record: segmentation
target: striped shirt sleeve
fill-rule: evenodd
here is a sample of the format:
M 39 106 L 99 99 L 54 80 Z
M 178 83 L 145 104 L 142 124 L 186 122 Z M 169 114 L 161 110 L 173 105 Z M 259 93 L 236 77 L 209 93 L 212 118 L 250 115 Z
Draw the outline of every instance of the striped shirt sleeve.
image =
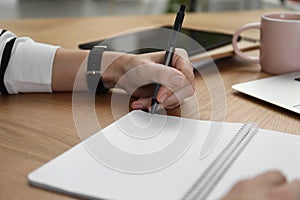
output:
M 13 94 L 33 92 L 52 92 L 51 86 L 52 76 L 52 68 L 55 54 L 59 46 L 54 46 L 36 42 L 31 39 L 27 37 L 18 37 L 9 31 L 3 30 L 0 29 L 0 94 Z

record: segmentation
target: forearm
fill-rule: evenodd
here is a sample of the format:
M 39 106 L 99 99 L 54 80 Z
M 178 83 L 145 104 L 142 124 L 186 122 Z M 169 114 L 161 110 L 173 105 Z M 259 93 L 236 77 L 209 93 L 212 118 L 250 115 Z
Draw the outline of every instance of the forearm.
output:
M 76 50 L 58 49 L 55 55 L 52 72 L 52 82 L 51 86 L 53 92 L 65 92 L 74 90 L 87 90 L 86 76 L 87 62 L 89 51 L 81 50 Z M 104 84 L 106 88 L 110 88 L 114 87 L 119 78 L 122 74 L 122 70 L 121 66 L 125 60 L 129 60 L 129 55 L 121 53 L 115 52 L 104 52 L 102 56 L 101 70 L 103 73 L 102 79 Z M 76 79 L 76 88 L 73 87 Z
M 63 92 L 72 91 L 76 77 L 77 76 L 79 82 L 78 86 L 79 87 L 75 89 L 82 90 L 86 90 L 87 88 L 85 76 L 85 72 L 86 68 L 83 63 L 86 58 L 87 58 L 89 51 L 77 50 L 70 50 L 64 49 L 60 48 L 62 49 L 58 49 L 55 55 L 52 71 L 52 81 L 51 85 L 53 93 L 54 92 Z

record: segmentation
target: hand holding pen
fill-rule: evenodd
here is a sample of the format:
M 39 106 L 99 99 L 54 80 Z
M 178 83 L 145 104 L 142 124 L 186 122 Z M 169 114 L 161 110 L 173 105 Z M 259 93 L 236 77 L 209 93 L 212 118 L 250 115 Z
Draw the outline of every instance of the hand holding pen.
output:
M 183 5 L 181 5 L 180 9 L 177 13 L 173 28 L 168 45 L 164 59 L 163 65 L 164 63 L 164 65 L 172 67 L 172 64 L 173 56 L 175 52 L 176 43 L 178 35 L 181 29 L 185 14 L 184 12 L 185 10 L 185 6 Z M 158 92 L 161 86 L 160 84 L 156 84 L 154 93 L 152 97 L 151 104 L 151 111 L 150 109 L 151 114 L 152 114 L 156 111 L 159 104 L 159 102 L 157 99 Z
M 134 66 L 128 69 L 131 73 L 125 73 L 131 75 L 126 78 L 119 81 L 122 85 L 124 89 L 138 99 L 131 103 L 131 109 L 137 109 L 150 110 L 153 93 L 153 90 L 156 84 L 146 85 L 135 90 L 136 87 L 141 85 L 140 83 L 150 82 L 159 83 L 160 87 L 157 93 L 157 100 L 159 103 L 159 108 L 162 107 L 166 109 L 172 109 L 178 106 L 184 99 L 193 95 L 194 93 L 194 81 L 195 83 L 193 67 L 189 60 L 187 52 L 184 49 L 176 48 L 173 56 L 172 67 L 167 67 L 166 65 L 162 64 L 166 53 L 162 51 L 161 52 L 149 53 L 137 55 L 133 54 L 129 55 Z M 144 66 L 142 67 L 134 67 L 136 66 Z
M 122 65 L 125 70 L 122 70 L 121 75 L 124 73 L 128 74 L 126 70 L 131 71 L 130 75 L 126 78 L 123 77 L 119 84 L 123 85 L 122 89 L 124 89 L 138 99 L 132 102 L 130 107 L 133 109 L 147 109 L 153 113 L 160 107 L 164 107 L 166 109 L 172 109 L 178 106 L 184 99 L 193 95 L 195 90 L 194 85 L 194 79 L 193 66 L 189 60 L 187 52 L 184 49 L 176 48 L 176 42 L 182 23 L 184 16 L 184 6 L 181 6 L 180 10 L 177 14 L 176 18 L 166 52 L 159 52 L 136 55 L 126 55 L 131 57 L 130 66 Z M 153 94 L 153 84 L 140 87 L 135 91 L 136 87 L 146 82 L 154 82 L 155 91 Z M 134 67 L 136 66 L 145 66 L 143 67 Z M 115 73 L 115 69 L 111 70 Z

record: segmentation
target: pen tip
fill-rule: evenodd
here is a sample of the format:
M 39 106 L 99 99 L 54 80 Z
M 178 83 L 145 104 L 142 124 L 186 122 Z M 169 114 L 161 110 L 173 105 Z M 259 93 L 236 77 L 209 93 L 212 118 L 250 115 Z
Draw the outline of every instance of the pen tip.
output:
M 154 114 L 157 109 L 158 105 L 157 103 L 156 103 L 152 105 L 151 108 L 150 113 L 153 114 Z

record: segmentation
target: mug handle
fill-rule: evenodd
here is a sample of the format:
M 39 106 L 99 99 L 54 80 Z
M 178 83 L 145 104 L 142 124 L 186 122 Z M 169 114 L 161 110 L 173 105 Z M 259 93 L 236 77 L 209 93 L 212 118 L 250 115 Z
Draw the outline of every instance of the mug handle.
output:
M 249 56 L 245 54 L 238 48 L 237 43 L 239 37 L 241 33 L 249 29 L 261 29 L 261 25 L 260 22 L 256 22 L 254 23 L 250 23 L 245 25 L 240 28 L 235 32 L 233 37 L 232 39 L 232 43 L 234 51 L 239 57 L 246 61 L 252 62 L 253 63 L 257 63 L 257 65 L 260 61 L 260 59 L 257 55 L 257 57 Z

